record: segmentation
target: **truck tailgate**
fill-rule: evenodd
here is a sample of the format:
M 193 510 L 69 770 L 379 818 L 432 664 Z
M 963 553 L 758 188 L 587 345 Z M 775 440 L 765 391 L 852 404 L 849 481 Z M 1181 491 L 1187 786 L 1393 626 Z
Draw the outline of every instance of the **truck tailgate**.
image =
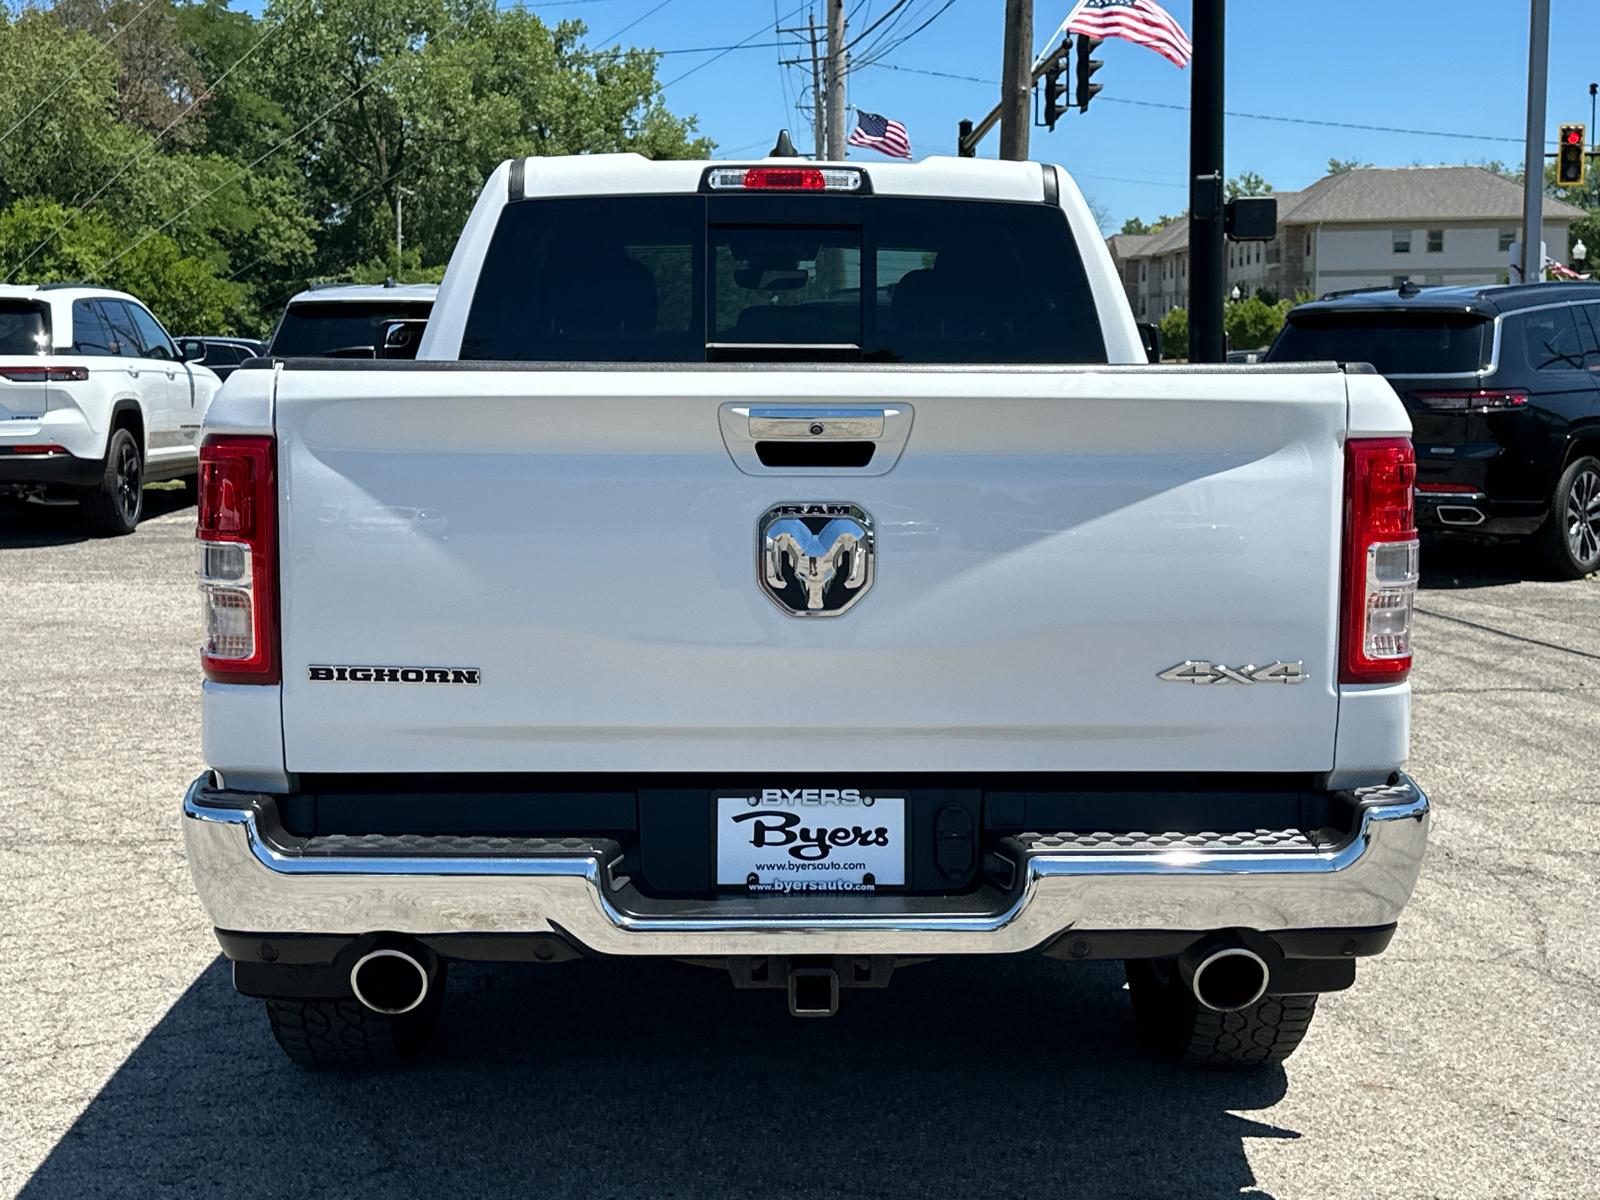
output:
M 572 771 L 1319 771 L 1333 766 L 1345 380 L 1336 370 L 1214 372 L 1040 368 L 486 369 L 418 363 L 400 369 L 286 367 L 277 382 L 285 766 L 295 772 Z M 869 593 L 835 619 L 796 619 L 758 586 L 757 519 L 780 502 L 854 503 L 876 520 L 876 571 Z M 799 475 L 736 465 L 718 423 L 727 403 L 900 407 L 911 413 L 910 435 L 893 470 Z M 1239 666 L 1303 662 L 1304 682 L 1199 686 L 1157 677 L 1186 659 Z M 401 668 L 374 681 L 312 667 Z M 447 684 L 428 668 L 476 672 Z

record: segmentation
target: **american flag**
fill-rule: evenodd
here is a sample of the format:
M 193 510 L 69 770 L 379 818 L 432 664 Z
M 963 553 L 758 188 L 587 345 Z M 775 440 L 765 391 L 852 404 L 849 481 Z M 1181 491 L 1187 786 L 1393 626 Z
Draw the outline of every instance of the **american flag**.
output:
M 874 113 L 858 110 L 856 126 L 847 139 L 847 144 L 876 150 L 888 156 L 908 159 L 912 157 L 911 147 L 906 129 L 903 124 Z
M 1168 13 L 1152 0 L 1080 0 L 1063 25 L 1066 31 L 1101 38 L 1120 38 L 1153 50 L 1181 68 L 1186 66 L 1192 56 L 1192 44 L 1180 25 Z

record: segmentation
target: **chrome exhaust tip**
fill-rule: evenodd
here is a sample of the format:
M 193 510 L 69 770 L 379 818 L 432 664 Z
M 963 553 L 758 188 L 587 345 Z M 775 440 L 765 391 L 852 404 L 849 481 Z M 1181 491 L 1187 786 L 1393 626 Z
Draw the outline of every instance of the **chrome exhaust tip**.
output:
M 350 982 L 357 1000 L 371 1011 L 386 1015 L 400 1015 L 416 1009 L 427 996 L 430 986 L 428 971 L 418 959 L 403 951 L 394 949 L 377 949 L 368 953 L 358 960 L 351 971 Z
M 1483 524 L 1487 518 L 1479 508 L 1469 505 L 1440 505 L 1435 510 L 1435 516 L 1441 524 L 1452 526 L 1464 526 L 1469 527 Z
M 1242 946 L 1229 946 L 1213 950 L 1195 966 L 1190 986 L 1197 1000 L 1205 1007 L 1218 1012 L 1238 1011 L 1257 1003 L 1266 992 L 1270 977 L 1270 968 L 1261 956 Z

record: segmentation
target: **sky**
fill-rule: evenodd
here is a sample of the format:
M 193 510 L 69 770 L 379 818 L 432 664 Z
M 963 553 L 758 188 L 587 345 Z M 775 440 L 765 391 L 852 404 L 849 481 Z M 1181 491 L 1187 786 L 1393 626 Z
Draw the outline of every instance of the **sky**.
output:
M 1296 190 L 1321 178 L 1331 157 L 1384 166 L 1522 161 L 1528 54 L 1529 0 L 1231 0 L 1227 7 L 1226 108 L 1237 114 L 1226 121 L 1226 173 L 1256 172 L 1279 190 Z M 799 39 L 773 30 L 804 24 L 809 12 L 823 18 L 824 0 L 523 0 L 546 21 L 581 20 L 590 46 L 634 45 L 663 51 L 659 72 L 671 111 L 697 117 L 700 132 L 716 140 L 718 157 L 760 156 L 786 126 L 803 152 L 811 149 L 810 115 L 795 108 L 809 82 L 809 67 L 779 65 L 803 53 Z M 1094 78 L 1104 86 L 1086 113 L 1068 112 L 1054 131 L 1032 130 L 1030 157 L 1066 166 L 1112 232 L 1128 218 L 1180 213 L 1186 204 L 1189 72 L 1132 43 L 1108 40 L 1095 54 L 1105 65 Z M 866 50 L 890 29 L 894 38 L 927 26 L 847 79 L 848 103 L 905 124 L 916 158 L 955 154 L 959 120 L 980 120 L 999 100 L 1004 0 L 906 0 L 898 20 L 865 35 Z M 1552 149 L 1558 123 L 1590 120 L 1589 83 L 1600 80 L 1600 20 L 1596 0 L 1552 0 L 1546 147 Z M 1064 20 L 1075 0 L 1035 0 L 1036 52 Z M 896 0 L 847 0 L 848 36 L 864 33 Z M 1270 120 L 1263 117 L 1394 127 L 1421 132 L 1398 133 Z M 1167 10 L 1189 30 L 1192 0 L 1170 0 Z M 981 156 L 997 155 L 998 129 L 978 148 Z M 873 161 L 877 152 L 852 149 L 851 158 Z M 234 0 L 259 15 L 262 0 Z
M 1525 0 L 1234 0 L 1227 6 L 1226 107 L 1234 112 L 1426 131 L 1407 135 L 1229 116 L 1226 126 L 1226 173 L 1257 172 L 1280 190 L 1300 189 L 1324 175 L 1330 156 L 1384 166 L 1522 160 L 1530 9 Z M 822 0 L 526 0 L 545 20 L 582 20 L 591 46 L 636 45 L 670 52 L 751 43 L 729 53 L 666 53 L 659 69 L 671 110 L 697 116 L 700 131 L 716 140 L 718 157 L 760 155 L 787 126 L 802 151 L 811 148 L 810 117 L 794 108 L 810 68 L 778 65 L 802 52 L 798 39 L 773 36 L 774 25 L 804 25 L 808 11 L 823 17 Z M 1186 203 L 1189 72 L 1132 43 L 1108 40 L 1095 55 L 1106 64 L 1094 78 L 1105 86 L 1084 115 L 1074 109 L 1051 130 L 1033 129 L 1030 157 L 1066 166 L 1115 230 L 1128 217 L 1180 212 Z M 847 78 L 849 104 L 902 121 L 918 157 L 955 154 L 958 120 L 982 118 L 998 101 L 1005 0 L 907 0 L 896 37 L 933 18 L 924 30 Z M 1590 122 L 1589 84 L 1600 79 L 1600 22 L 1595 0 L 1552 0 L 1548 105 L 1549 149 L 1560 121 Z M 1071 9 L 1071 0 L 1034 0 L 1037 51 Z M 889 10 L 894 0 L 846 0 L 852 36 Z M 1189 30 L 1191 0 L 1172 0 L 1167 9 Z M 978 150 L 985 157 L 998 153 L 997 129 Z M 877 152 L 852 149 L 852 157 L 872 162 Z

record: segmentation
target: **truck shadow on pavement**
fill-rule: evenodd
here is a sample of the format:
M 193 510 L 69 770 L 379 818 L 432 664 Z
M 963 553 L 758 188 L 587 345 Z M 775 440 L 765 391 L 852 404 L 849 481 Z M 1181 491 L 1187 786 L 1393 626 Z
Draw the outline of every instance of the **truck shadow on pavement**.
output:
M 1551 578 L 1529 547 L 1519 543 L 1484 545 L 1444 540 L 1424 539 L 1420 555 L 1421 577 L 1419 586 L 1423 590 L 1447 590 L 1490 586 Z
M 103 1196 L 558 1197 L 1235 1197 L 1254 1182 L 1241 1139 L 1300 1136 L 1229 1112 L 1270 1107 L 1287 1091 L 1284 1071 L 1211 1073 L 1180 1070 L 1152 1060 L 1136 1045 L 1118 963 L 1068 964 L 1035 958 L 945 960 L 900 970 L 888 991 L 846 991 L 837 1018 L 805 1021 L 787 1016 L 781 991 L 733 991 L 724 973 L 672 962 L 585 961 L 545 967 L 460 964 L 453 970 L 441 1034 L 425 1061 L 391 1075 L 339 1075 L 300 1071 L 279 1056 L 258 1003 L 236 996 L 220 958 L 198 978 L 98 1094 L 19 1194 L 26 1200 Z
M 67 545 L 98 539 L 85 528 L 77 503 L 24 503 L 0 499 L 0 550 L 11 548 L 35 548 Z M 141 521 L 194 507 L 194 501 L 186 499 L 182 485 L 175 482 L 146 486 Z

